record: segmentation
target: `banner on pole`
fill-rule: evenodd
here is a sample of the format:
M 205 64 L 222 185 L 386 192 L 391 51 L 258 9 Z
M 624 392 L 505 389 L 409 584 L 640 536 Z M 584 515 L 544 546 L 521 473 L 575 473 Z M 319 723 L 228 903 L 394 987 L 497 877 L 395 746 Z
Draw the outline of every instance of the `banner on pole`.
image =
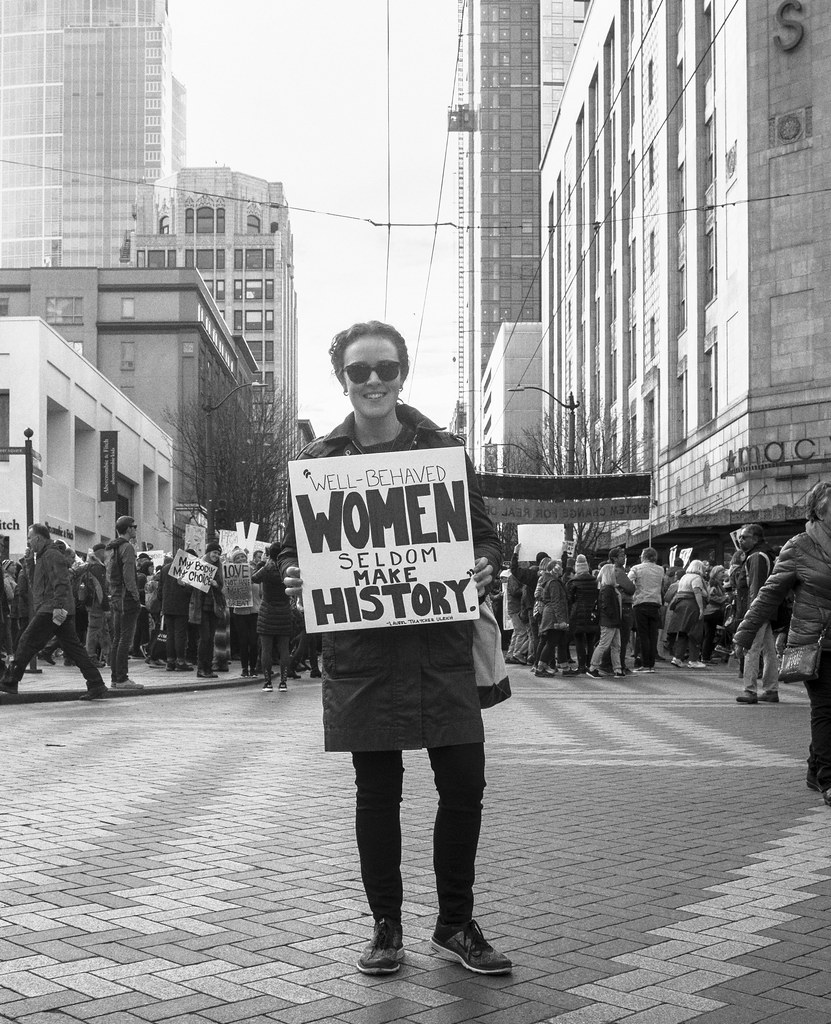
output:
M 185 527 L 184 544 L 186 549 L 193 549 L 199 558 L 204 558 L 207 539 L 207 532 L 206 528 L 197 524 L 187 524 Z
M 227 562 L 223 564 L 224 588 L 225 597 L 229 608 L 240 608 L 251 607 L 253 603 L 250 565 L 246 562 Z
M 118 450 L 118 430 L 102 430 L 100 434 L 100 502 L 115 502 L 117 498 Z
M 303 598 L 306 627 L 309 633 L 471 619 L 479 616 L 478 596 L 472 579 L 474 560 L 464 448 L 451 448 L 297 461 L 288 463 L 299 564 L 304 585 Z
M 212 581 L 215 577 L 217 569 L 216 565 L 201 560 L 187 554 L 183 549 L 179 549 L 176 553 L 170 568 L 170 576 L 174 579 L 185 583 L 204 592 L 208 592 Z

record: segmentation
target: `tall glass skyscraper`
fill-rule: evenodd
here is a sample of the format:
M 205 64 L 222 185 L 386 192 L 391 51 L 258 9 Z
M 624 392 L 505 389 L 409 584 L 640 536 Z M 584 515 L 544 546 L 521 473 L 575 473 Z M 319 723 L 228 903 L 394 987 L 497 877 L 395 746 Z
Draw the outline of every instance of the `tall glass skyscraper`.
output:
M 185 154 L 185 91 L 171 74 L 171 35 L 166 0 L 2 0 L 0 10 L 0 267 L 76 265 L 113 266 L 131 263 L 130 238 L 134 227 L 136 182 L 154 181 L 179 169 Z

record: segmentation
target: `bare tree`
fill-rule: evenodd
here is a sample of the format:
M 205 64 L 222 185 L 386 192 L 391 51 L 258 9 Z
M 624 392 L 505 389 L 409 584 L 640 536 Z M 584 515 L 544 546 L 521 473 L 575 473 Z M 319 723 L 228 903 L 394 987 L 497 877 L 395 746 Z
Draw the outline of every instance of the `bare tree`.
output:
M 260 539 L 279 539 L 287 520 L 288 498 L 287 462 L 296 457 L 298 444 L 296 424 L 278 395 L 271 401 L 263 401 L 258 394 L 253 401 L 231 401 L 207 415 L 197 401 L 191 401 L 179 415 L 168 410 L 166 417 L 174 435 L 179 462 L 188 499 L 206 508 L 209 496 L 213 498 L 215 526 L 232 528 L 237 521 L 258 522 Z

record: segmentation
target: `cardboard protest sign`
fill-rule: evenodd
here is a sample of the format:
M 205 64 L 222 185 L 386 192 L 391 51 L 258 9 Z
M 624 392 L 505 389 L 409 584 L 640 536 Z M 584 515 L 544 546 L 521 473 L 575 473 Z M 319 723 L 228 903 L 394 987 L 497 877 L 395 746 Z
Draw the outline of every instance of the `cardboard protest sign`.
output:
M 304 583 L 303 602 L 307 632 L 325 632 L 478 618 L 479 606 L 473 575 L 474 558 L 464 448 L 447 448 L 289 462 L 289 470 L 299 565 Z
M 170 576 L 204 592 L 208 592 L 211 582 L 214 578 L 217 570 L 217 566 L 189 555 L 183 550 L 179 548 L 171 564 Z
M 240 546 L 237 531 L 224 529 L 218 531 L 218 540 L 224 554 L 229 555 L 235 548 Z
M 253 603 L 250 565 L 246 562 L 239 563 L 233 562 L 227 562 L 223 564 L 224 587 L 225 597 L 229 608 L 239 608 L 250 607 Z
M 207 533 L 206 528 L 195 524 L 187 524 L 185 528 L 184 544 L 185 548 L 194 550 L 200 558 L 204 557 L 207 540 Z
M 558 560 L 562 553 L 565 542 L 565 527 L 561 524 L 522 524 L 517 527 L 518 540 L 520 547 L 517 560 L 527 562 L 533 562 L 538 552 L 545 551 L 550 557 Z
M 693 547 L 684 548 L 679 551 L 679 556 L 683 563 L 685 567 L 689 564 L 693 551 Z

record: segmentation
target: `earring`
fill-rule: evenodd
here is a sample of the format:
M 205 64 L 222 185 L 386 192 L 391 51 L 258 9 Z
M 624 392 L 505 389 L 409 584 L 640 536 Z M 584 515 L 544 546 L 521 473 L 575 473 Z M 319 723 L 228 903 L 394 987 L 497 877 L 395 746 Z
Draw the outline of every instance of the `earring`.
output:
M 346 396 L 348 395 L 348 391 L 345 387 L 343 390 L 343 395 Z

